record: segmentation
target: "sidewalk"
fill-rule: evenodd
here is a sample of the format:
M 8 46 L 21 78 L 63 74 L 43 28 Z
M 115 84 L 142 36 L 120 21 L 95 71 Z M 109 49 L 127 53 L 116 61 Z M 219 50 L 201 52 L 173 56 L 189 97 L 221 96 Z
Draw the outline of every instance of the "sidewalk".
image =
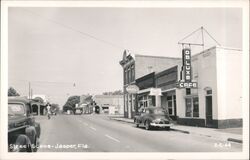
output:
M 209 137 L 217 140 L 228 141 L 236 142 L 238 143 L 242 143 L 242 128 L 234 128 L 222 129 L 208 128 L 200 127 L 186 126 L 182 125 L 174 124 L 174 126 L 170 128 L 175 131 L 178 131 L 183 133 L 197 135 Z M 123 122 L 130 123 L 134 123 L 132 119 L 125 118 L 121 117 L 109 117 L 110 119 Z

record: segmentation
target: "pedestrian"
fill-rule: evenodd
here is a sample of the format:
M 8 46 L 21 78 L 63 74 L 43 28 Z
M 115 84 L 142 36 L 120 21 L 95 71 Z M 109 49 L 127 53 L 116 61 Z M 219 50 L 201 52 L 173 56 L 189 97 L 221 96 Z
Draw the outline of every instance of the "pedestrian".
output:
M 51 108 L 49 102 L 47 105 L 47 111 L 48 119 L 50 119 L 51 112 Z

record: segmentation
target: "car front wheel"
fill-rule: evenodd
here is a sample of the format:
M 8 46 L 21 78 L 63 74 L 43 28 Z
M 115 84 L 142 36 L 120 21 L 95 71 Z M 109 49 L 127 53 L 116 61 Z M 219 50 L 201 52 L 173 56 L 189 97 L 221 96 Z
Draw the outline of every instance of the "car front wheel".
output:
M 170 127 L 165 127 L 165 130 L 169 131 L 170 129 Z
M 16 140 L 15 145 L 15 146 L 12 151 L 15 152 L 32 152 L 31 143 L 31 142 L 28 136 L 21 134 L 23 135 L 19 135 Z

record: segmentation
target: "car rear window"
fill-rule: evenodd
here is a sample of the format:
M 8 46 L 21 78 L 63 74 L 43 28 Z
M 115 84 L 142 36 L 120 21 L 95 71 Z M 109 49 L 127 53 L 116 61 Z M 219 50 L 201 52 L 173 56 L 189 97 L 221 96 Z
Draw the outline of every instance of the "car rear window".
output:
M 8 104 L 8 114 L 11 115 L 21 115 L 25 114 L 24 106 L 21 104 Z

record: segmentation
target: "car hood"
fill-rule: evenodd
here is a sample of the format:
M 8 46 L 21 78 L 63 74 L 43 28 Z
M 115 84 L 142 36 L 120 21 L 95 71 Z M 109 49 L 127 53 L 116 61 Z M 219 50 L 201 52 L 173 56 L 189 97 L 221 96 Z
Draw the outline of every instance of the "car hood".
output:
M 152 115 L 150 116 L 154 119 L 161 119 L 170 120 L 170 118 L 166 115 Z
M 16 122 L 20 122 L 25 120 L 25 116 L 21 115 L 14 115 L 12 116 L 8 116 L 8 124 L 11 124 Z

